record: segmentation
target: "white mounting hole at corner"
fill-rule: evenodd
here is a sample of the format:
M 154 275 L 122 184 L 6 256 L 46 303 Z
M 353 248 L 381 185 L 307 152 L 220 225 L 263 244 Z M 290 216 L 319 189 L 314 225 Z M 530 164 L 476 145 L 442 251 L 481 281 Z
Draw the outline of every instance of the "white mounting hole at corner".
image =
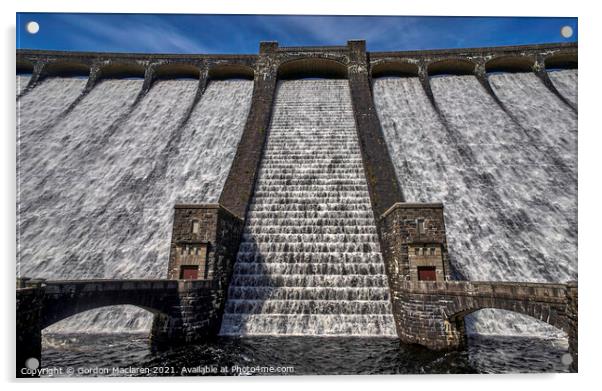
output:
M 33 34 L 37 34 L 40 28 L 40 27 L 38 23 L 34 21 L 29 21 L 26 25 L 26 29 L 28 33 Z
M 561 32 L 562 37 L 567 38 L 569 38 L 573 36 L 573 30 L 571 26 L 570 26 L 567 25 L 562 27 L 560 32 Z

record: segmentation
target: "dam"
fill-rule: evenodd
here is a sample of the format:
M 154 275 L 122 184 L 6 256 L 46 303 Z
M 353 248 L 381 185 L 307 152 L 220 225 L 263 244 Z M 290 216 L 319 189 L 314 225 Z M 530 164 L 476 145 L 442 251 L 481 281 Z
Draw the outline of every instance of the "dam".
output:
M 18 160 L 18 276 L 44 280 L 23 283 L 23 291 L 43 289 L 52 300 L 62 300 L 65 289 L 96 290 L 103 301 L 73 303 L 89 311 L 68 311 L 40 322 L 52 332 L 150 331 L 156 341 L 171 338 L 175 317 L 208 331 L 202 335 L 382 336 L 439 349 L 465 346 L 464 333 L 507 335 L 526 332 L 546 336 L 568 335 L 576 366 L 576 289 L 577 265 L 577 46 L 569 44 L 409 52 L 366 52 L 364 41 L 350 41 L 346 46 L 289 48 L 270 42 L 261 43 L 259 55 L 152 55 L 52 52 L 21 50 L 17 52 Z M 183 286 L 140 282 L 137 289 L 168 297 L 194 297 L 198 314 L 171 313 L 161 306 L 141 302 L 127 285 L 107 285 L 109 281 L 163 281 L 179 280 Z M 27 304 L 57 308 L 43 295 Z M 412 302 L 439 303 L 414 309 Z M 185 329 L 179 339 L 195 339 Z M 190 286 L 187 280 L 213 281 Z

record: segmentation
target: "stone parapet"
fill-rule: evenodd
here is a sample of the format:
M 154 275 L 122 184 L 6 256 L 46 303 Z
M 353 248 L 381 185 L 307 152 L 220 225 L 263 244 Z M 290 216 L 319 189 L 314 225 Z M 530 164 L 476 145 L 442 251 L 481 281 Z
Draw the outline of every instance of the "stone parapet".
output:
M 41 362 L 41 333 L 43 329 L 63 319 L 88 310 L 113 305 L 133 305 L 147 310 L 155 314 L 150 337 L 153 349 L 159 349 L 180 344 L 200 342 L 215 337 L 220 329 L 226 291 L 219 281 L 205 280 L 187 281 L 183 280 L 73 280 L 71 281 L 47 281 L 37 286 L 17 289 L 16 294 L 17 309 L 16 313 L 17 377 L 33 377 L 38 376 L 22 372 L 28 359 L 34 358 Z

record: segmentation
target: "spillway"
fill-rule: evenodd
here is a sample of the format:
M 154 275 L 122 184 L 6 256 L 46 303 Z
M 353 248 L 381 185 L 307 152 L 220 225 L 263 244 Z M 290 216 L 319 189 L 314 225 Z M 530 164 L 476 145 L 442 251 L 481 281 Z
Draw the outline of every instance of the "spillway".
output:
M 32 75 L 25 74 L 21 74 L 23 75 L 17 75 L 16 78 L 16 94 L 18 95 L 25 90 L 30 80 L 31 76 Z
M 252 82 L 244 80 L 211 81 L 185 124 L 183 120 L 197 93 L 198 80 L 158 80 L 143 98 L 135 101 L 142 88 L 142 79 L 105 80 L 96 85 L 63 119 L 55 120 L 78 96 L 86 80 L 65 78 L 46 81 L 22 98 L 19 155 L 19 266 L 21 275 L 32 275 L 52 279 L 129 278 L 165 278 L 174 203 L 217 202 L 243 129 L 251 98 Z M 52 331 L 133 331 L 148 330 L 152 317 L 145 311 L 122 306 L 83 313 L 52 326 Z
M 548 72 L 549 77 L 552 81 L 557 90 L 561 93 L 561 95 L 567 99 L 576 107 L 578 106 L 578 101 L 577 97 L 578 87 L 577 89 L 578 81 L 578 69 L 567 69 L 565 70 L 556 70 Z
M 432 91 L 445 123 L 441 119 L 429 101 L 418 78 L 381 78 L 374 81 L 374 98 L 385 136 L 407 202 L 429 202 L 440 201 L 444 203 L 450 258 L 460 276 L 472 280 L 506 280 L 544 282 L 573 280 L 577 277 L 576 162 L 576 117 L 567 114 L 559 102 L 533 74 L 501 74 L 489 76 L 495 91 L 518 122 L 513 121 L 486 91 L 474 76 L 443 76 L 431 78 Z M 555 333 L 555 329 L 534 323 L 517 315 L 503 314 L 499 311 L 483 310 L 476 314 L 471 330 L 486 334 L 539 333 L 543 327 L 547 333 Z
M 335 335 L 396 336 L 389 298 L 389 292 L 361 159 L 347 80 L 297 80 L 279 82 L 267 143 L 234 269 L 221 330 L 221 335 Z

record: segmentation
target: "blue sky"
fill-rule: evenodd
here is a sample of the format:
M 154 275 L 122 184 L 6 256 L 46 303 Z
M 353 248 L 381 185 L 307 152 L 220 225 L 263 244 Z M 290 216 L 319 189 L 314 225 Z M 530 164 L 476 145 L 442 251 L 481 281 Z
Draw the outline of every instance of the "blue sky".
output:
M 17 48 L 80 51 L 162 53 L 257 53 L 259 40 L 277 40 L 281 46 L 340 45 L 351 39 L 366 39 L 369 51 L 410 50 L 492 46 L 577 41 L 577 18 L 489 17 L 431 17 L 409 16 L 305 16 L 283 15 L 205 15 L 183 14 L 83 14 L 61 13 L 17 13 Z M 40 29 L 37 34 L 30 34 L 25 30 L 26 23 L 33 20 L 39 23 Z M 572 26 L 574 33 L 571 38 L 563 38 L 560 31 L 564 25 Z

